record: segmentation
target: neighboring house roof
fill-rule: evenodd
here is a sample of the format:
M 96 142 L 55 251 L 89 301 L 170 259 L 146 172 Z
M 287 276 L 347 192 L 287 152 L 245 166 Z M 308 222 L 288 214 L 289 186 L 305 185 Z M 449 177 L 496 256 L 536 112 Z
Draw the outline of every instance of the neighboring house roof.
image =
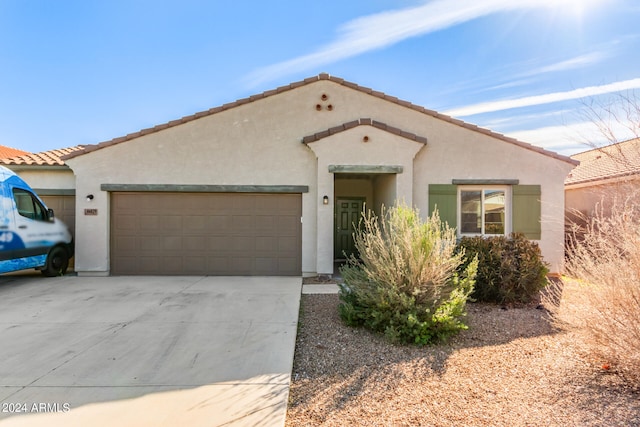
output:
M 586 151 L 581 153 L 576 154 L 570 157 L 580 162 L 579 166 L 573 169 L 565 181 L 565 185 L 571 185 L 602 181 L 610 179 L 621 178 L 640 174 L 640 138 L 634 139 Z
M 62 157 L 79 151 L 83 149 L 83 146 L 75 146 L 73 147 L 65 148 L 36 153 L 28 153 L 7 158 L 0 158 L 0 165 L 9 165 L 16 166 L 20 165 L 29 166 L 64 166 L 65 164 Z
M 399 99 L 381 92 L 373 90 L 325 73 L 321 74 L 246 98 L 204 111 L 159 125 L 94 145 L 88 145 L 63 157 L 63 159 L 69 159 L 146 135 L 186 123 L 233 108 L 265 98 L 322 80 L 327 80 L 347 87 L 385 100 L 468 129 L 474 131 L 479 132 L 521 147 L 574 165 L 578 162 L 569 157 L 529 144 L 490 130 L 479 127 L 423 107 Z
M 29 152 L 22 150 L 17 149 L 1 145 L 0 146 L 0 159 L 3 159 L 22 155 L 27 154 L 29 154 Z

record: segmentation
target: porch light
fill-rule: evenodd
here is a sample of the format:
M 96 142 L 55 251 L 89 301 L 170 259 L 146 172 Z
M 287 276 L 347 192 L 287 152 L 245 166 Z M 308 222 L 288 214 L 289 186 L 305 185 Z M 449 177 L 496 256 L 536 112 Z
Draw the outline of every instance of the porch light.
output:
M 88 194 L 86 197 L 87 202 L 89 202 L 93 200 L 94 199 L 94 195 L 92 194 Z
M 326 195 L 324 195 L 323 198 L 323 203 L 324 205 L 328 205 L 329 203 L 329 197 Z

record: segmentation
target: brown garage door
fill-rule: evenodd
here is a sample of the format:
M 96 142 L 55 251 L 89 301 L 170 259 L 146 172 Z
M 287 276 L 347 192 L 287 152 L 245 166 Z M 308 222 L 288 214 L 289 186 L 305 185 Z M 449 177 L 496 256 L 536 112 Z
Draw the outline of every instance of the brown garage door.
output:
M 111 207 L 111 274 L 123 275 L 301 275 L 301 219 L 302 203 L 300 194 L 207 193 L 117 192 L 113 192 Z
M 75 236 L 75 196 L 69 195 L 41 195 L 40 197 L 47 206 L 49 208 L 53 209 L 55 216 L 66 224 L 74 238 Z

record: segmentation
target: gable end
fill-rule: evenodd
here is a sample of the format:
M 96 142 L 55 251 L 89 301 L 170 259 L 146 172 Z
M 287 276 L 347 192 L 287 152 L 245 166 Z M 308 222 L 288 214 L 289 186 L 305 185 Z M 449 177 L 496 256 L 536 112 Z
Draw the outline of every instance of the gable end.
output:
M 370 119 L 371 118 L 361 118 L 356 120 L 345 123 L 341 125 L 330 128 L 324 131 L 318 132 L 308 136 L 303 137 L 301 143 L 306 144 L 318 141 L 324 138 L 359 126 L 366 125 L 374 127 L 410 140 L 427 145 L 427 138 L 395 127 L 390 126 L 382 122 Z
M 400 100 L 383 92 L 373 90 L 325 73 L 321 74 L 271 90 L 232 102 L 220 106 L 160 125 L 94 145 L 88 145 L 82 150 L 68 154 L 61 159 L 65 160 L 83 155 L 93 151 L 134 139 L 142 136 L 185 123 L 226 110 L 298 88 L 318 81 L 325 80 L 344 86 L 419 112 L 464 128 L 491 136 L 495 138 L 570 164 L 576 165 L 580 163 L 571 158 L 515 139 L 493 131 L 479 127 L 409 102 Z

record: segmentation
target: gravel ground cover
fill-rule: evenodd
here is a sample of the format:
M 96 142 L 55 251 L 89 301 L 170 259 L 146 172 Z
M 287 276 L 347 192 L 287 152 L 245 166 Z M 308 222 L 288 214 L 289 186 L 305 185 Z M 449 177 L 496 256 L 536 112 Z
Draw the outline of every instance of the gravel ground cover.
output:
M 555 329 L 549 322 L 546 311 L 535 305 L 515 308 L 476 303 L 468 304 L 467 329 L 447 343 L 429 347 L 395 346 L 369 331 L 345 326 L 338 316 L 338 295 L 303 295 L 286 426 L 609 426 L 640 426 L 640 391 L 627 383 L 613 369 L 603 369 L 603 361 L 591 359 L 584 345 L 571 333 Z

